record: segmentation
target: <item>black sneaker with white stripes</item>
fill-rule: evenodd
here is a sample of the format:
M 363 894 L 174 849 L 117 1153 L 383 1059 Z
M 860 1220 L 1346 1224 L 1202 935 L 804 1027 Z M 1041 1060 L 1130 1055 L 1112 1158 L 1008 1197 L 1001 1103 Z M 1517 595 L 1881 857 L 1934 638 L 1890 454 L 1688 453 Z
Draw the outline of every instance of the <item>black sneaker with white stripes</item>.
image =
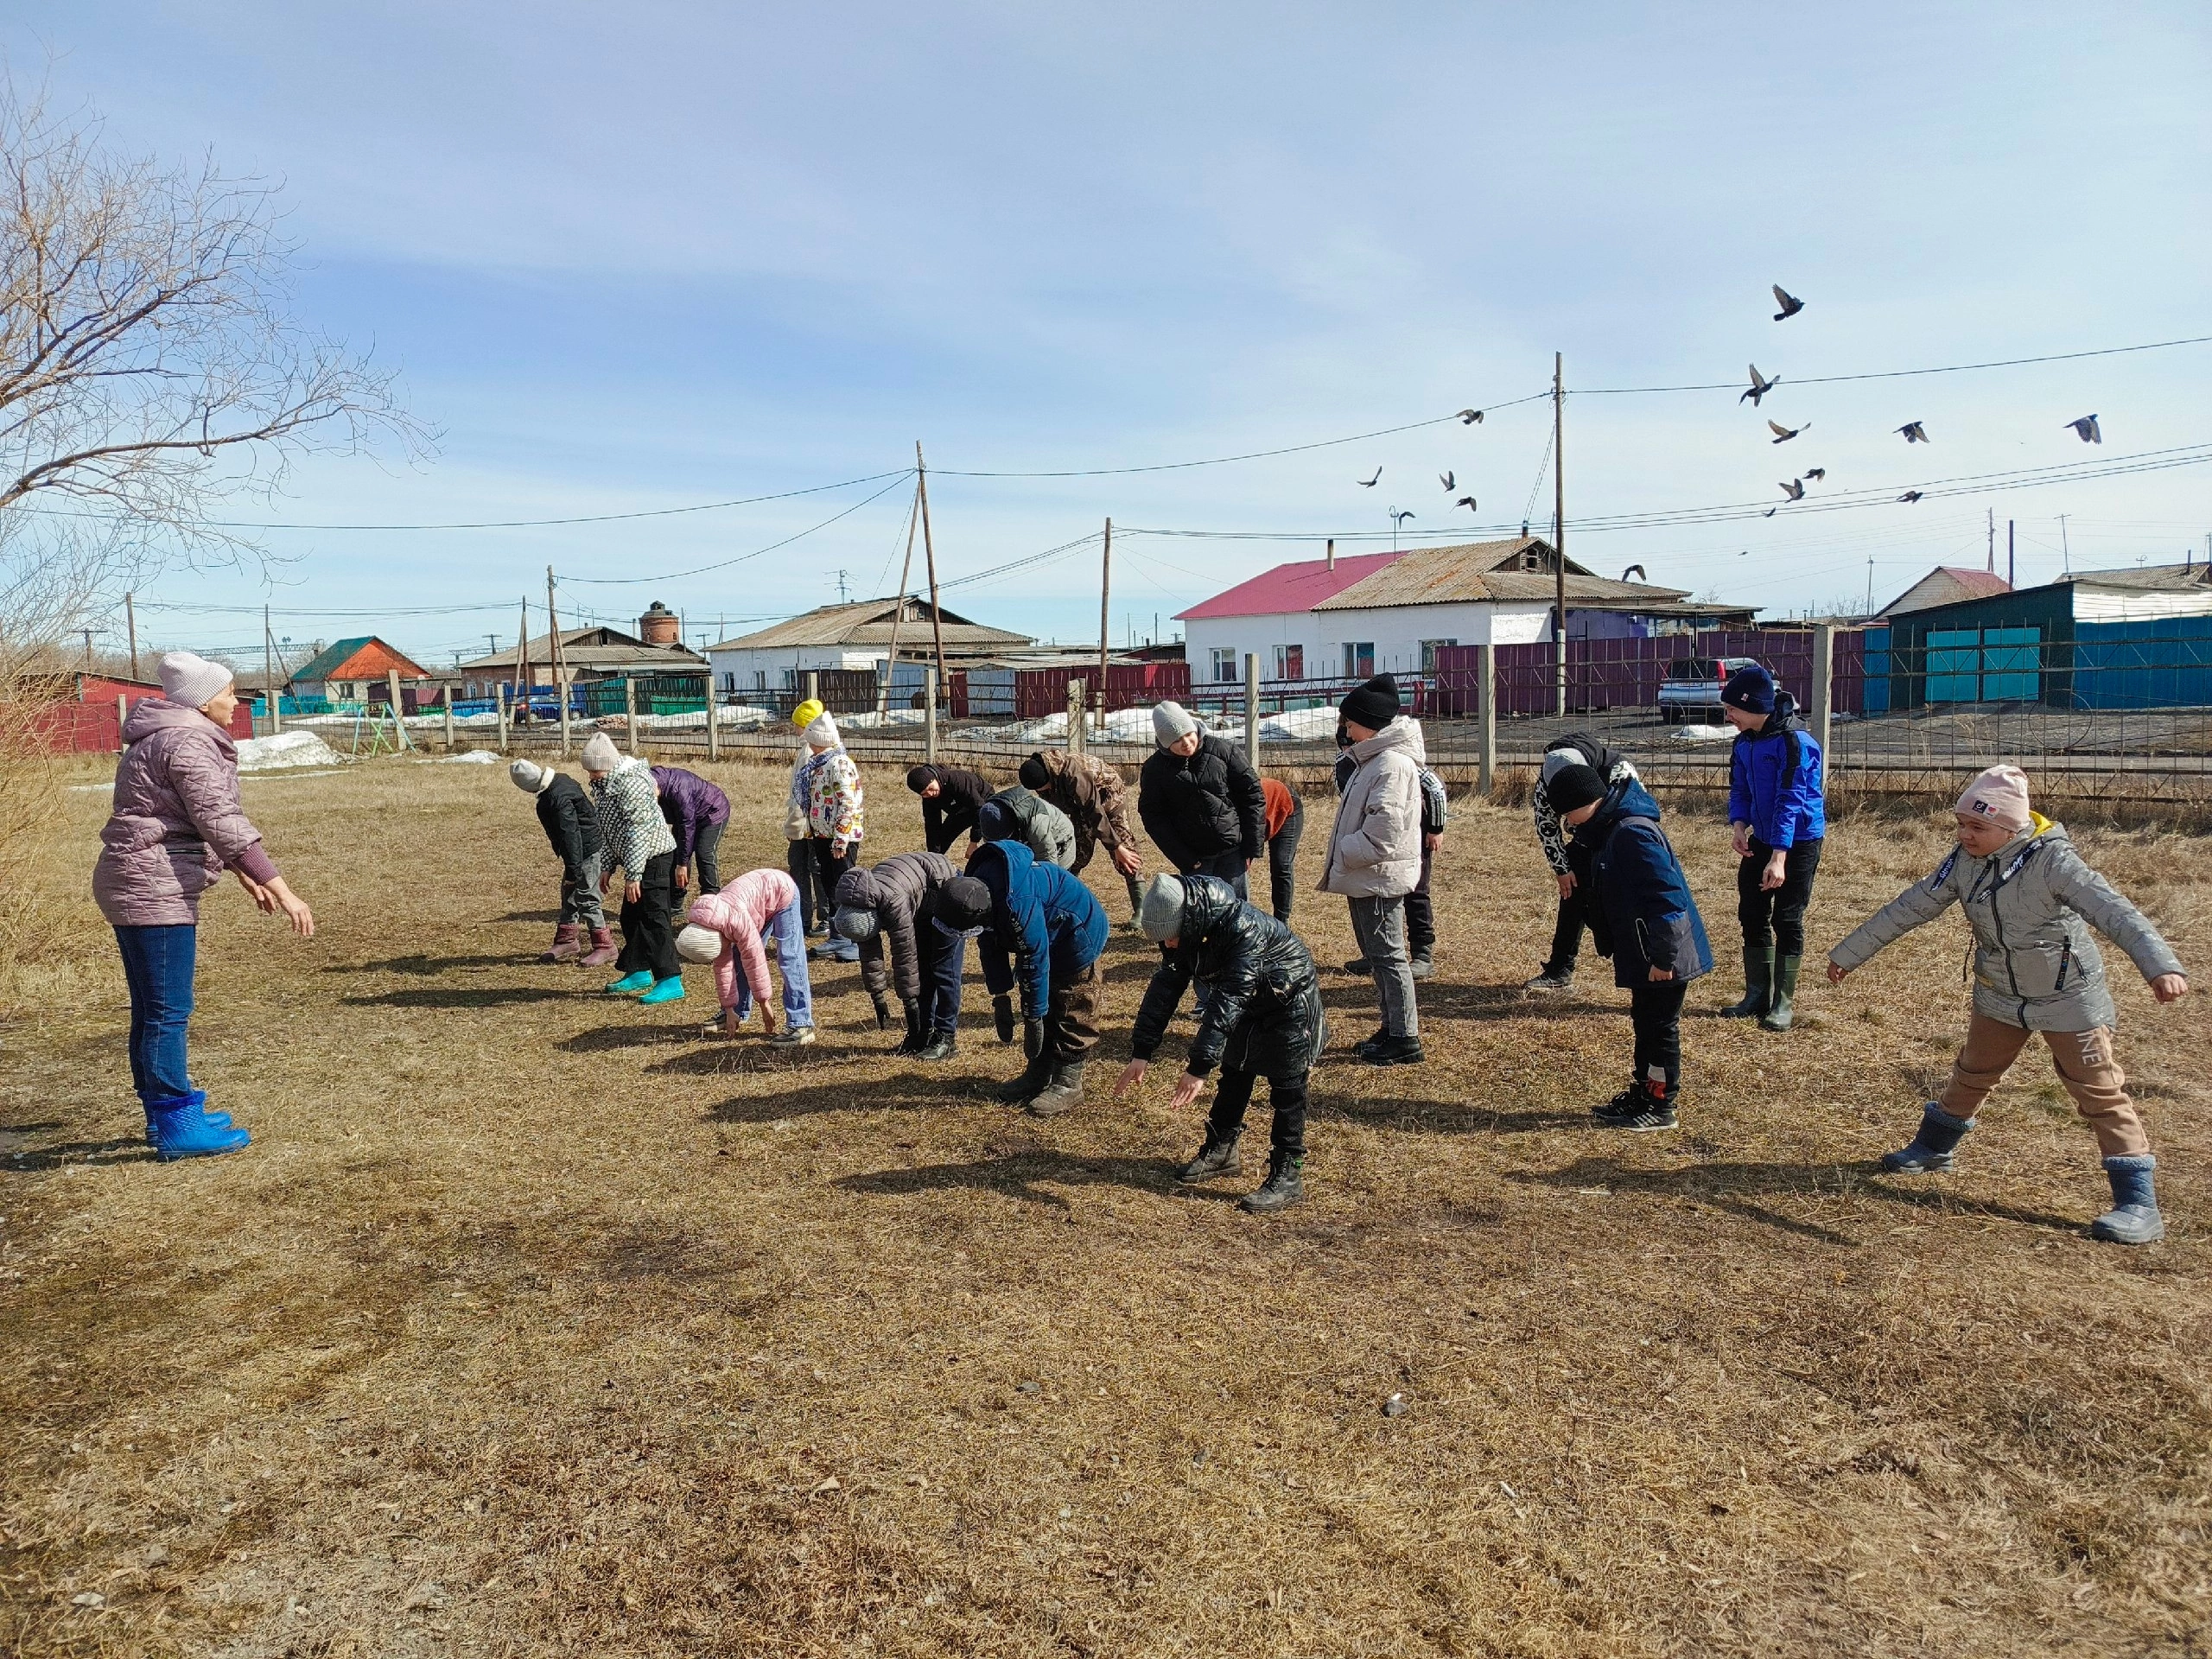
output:
M 1677 1127 L 1676 1105 L 1673 1101 L 1653 1096 L 1641 1083 L 1627 1087 L 1604 1105 L 1592 1109 L 1592 1118 L 1598 1128 L 1648 1133 Z

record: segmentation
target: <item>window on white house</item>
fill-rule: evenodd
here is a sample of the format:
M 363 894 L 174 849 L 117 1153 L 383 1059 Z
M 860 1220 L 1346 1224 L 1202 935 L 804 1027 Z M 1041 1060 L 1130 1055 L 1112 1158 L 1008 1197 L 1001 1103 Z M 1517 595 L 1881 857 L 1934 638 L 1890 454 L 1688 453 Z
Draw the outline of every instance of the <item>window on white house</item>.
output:
M 1455 647 L 1459 643 L 1455 638 L 1421 640 L 1421 672 L 1425 675 L 1433 675 L 1437 671 L 1436 654 L 1440 649 Z
M 1344 642 L 1343 646 L 1343 673 L 1345 677 L 1364 679 L 1374 677 L 1376 652 L 1375 642 Z
M 1217 683 L 1233 683 L 1238 678 L 1236 653 L 1233 648 L 1216 647 L 1211 652 L 1212 681 Z
M 1279 681 L 1303 680 L 1305 671 L 1302 644 L 1293 645 L 1278 645 L 1274 649 L 1274 678 Z

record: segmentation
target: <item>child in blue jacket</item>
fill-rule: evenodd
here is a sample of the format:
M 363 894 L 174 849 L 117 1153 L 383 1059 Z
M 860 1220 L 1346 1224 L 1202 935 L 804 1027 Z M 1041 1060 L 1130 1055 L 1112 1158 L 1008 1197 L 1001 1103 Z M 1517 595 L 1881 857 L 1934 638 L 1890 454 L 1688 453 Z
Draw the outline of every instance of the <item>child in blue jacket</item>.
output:
M 1596 950 L 1614 962 L 1616 985 L 1630 991 L 1635 1046 L 1631 1084 L 1592 1113 L 1599 1127 L 1642 1132 L 1673 1128 L 1677 1122 L 1681 1068 L 1680 1018 L 1688 982 L 1713 969 L 1711 949 L 1681 863 L 1659 823 L 1659 807 L 1633 776 L 1611 784 L 1592 766 L 1576 763 L 1557 771 L 1548 785 L 1548 799 L 1573 834 L 1568 858 L 1586 897 L 1586 918 Z
M 1826 834 L 1821 753 L 1818 741 L 1796 721 L 1794 702 L 1764 668 L 1755 664 L 1736 671 L 1722 690 L 1723 713 L 1737 730 L 1731 757 L 1730 819 L 1738 857 L 1738 918 L 1743 932 L 1746 992 L 1743 1000 L 1722 1010 L 1725 1016 L 1758 1018 L 1763 1029 L 1777 1033 L 1789 1030 L 1803 947 L 1803 924 Z
M 1103 982 L 1096 965 L 1109 931 L 1106 913 L 1080 878 L 1054 865 L 1038 863 L 1027 846 L 1015 842 L 984 842 L 969 856 L 966 873 L 980 880 L 989 895 L 989 914 L 962 925 L 980 925 L 979 955 L 1001 1041 L 1013 1040 L 1012 992 L 1020 988 L 1027 1066 L 1020 1076 L 997 1091 L 1001 1100 L 1024 1104 L 1037 1116 L 1062 1114 L 1081 1100 L 1086 1055 L 1096 1042 Z

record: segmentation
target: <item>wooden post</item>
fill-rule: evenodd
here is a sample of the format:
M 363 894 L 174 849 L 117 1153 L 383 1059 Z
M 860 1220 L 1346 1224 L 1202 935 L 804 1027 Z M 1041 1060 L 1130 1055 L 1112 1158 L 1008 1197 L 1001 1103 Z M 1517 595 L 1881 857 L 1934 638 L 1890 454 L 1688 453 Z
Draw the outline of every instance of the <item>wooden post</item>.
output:
M 1478 792 L 1484 800 L 1492 798 L 1497 778 L 1497 724 L 1496 645 L 1485 642 L 1478 647 L 1478 671 L 1480 677 L 1480 727 Z
M 1825 791 L 1828 767 L 1828 752 L 1833 710 L 1833 677 L 1835 624 L 1825 621 L 1815 624 L 1814 632 L 1811 685 L 1809 690 L 1812 730 L 1821 753 L 1821 783 Z
M 387 684 L 398 748 L 404 750 L 413 747 L 405 726 L 399 675 L 396 668 L 387 670 Z
M 123 735 L 124 725 L 127 719 L 129 704 L 128 694 L 119 694 L 118 697 L 118 753 L 129 746 Z
M 534 682 L 534 671 L 530 656 L 527 627 L 528 599 L 525 595 L 521 601 L 519 638 L 518 650 L 517 685 L 520 705 L 517 717 L 523 724 L 528 724 L 532 712 L 531 692 Z
M 634 676 L 626 673 L 624 680 L 626 738 L 628 752 L 633 756 L 638 753 L 636 692 Z
M 1554 479 L 1555 638 L 1555 714 L 1563 717 L 1567 712 L 1567 644 L 1565 581 L 1566 552 L 1565 546 L 1563 461 L 1563 353 L 1556 353 L 1554 390 L 1554 423 L 1553 463 Z
M 938 683 L 941 688 L 948 684 L 943 639 L 938 585 L 926 491 L 926 477 L 920 442 L 917 440 L 917 499 L 921 519 L 927 573 L 930 587 L 935 656 Z
M 134 680 L 140 678 L 140 669 L 136 636 L 134 596 L 132 593 L 125 592 L 126 621 L 131 676 Z M 264 629 L 266 633 L 268 611 L 264 607 Z
M 924 672 L 925 685 L 925 741 L 926 764 L 935 765 L 938 760 L 938 671 L 934 665 L 925 666 Z
M 270 608 L 264 605 L 264 683 L 268 702 L 268 717 L 270 734 L 281 732 L 280 689 L 274 677 L 273 632 L 270 626 Z M 137 659 L 134 626 L 132 651 L 133 677 L 137 677 Z M 126 594 L 126 610 L 128 614 L 130 596 Z
M 1252 652 L 1244 654 L 1245 708 L 1245 759 L 1256 771 L 1259 762 L 1260 731 L 1259 694 L 1260 668 L 1258 653 Z
M 817 671 L 807 671 L 804 678 L 806 700 L 819 702 L 819 674 Z
M 559 703 L 561 757 L 564 761 L 569 756 L 570 717 L 569 707 L 569 693 L 564 653 L 558 629 L 555 600 L 555 575 L 553 567 L 549 563 L 547 569 L 547 611 L 549 632 L 549 655 L 550 677 Z
M 707 752 L 709 761 L 719 760 L 720 755 L 718 712 L 713 669 L 710 664 L 706 675 L 705 711 L 707 726 Z
M 456 747 L 452 683 L 448 682 L 444 690 L 442 699 L 445 752 L 448 754 L 454 753 Z
M 556 671 L 556 683 L 560 702 L 559 721 L 560 726 L 560 755 L 564 761 L 569 758 L 570 751 L 571 708 L 573 687 L 569 681 L 569 671 L 564 664 Z
M 1099 658 L 1100 693 L 1096 701 L 1100 720 L 1100 734 L 1103 739 L 1106 734 L 1109 658 L 1109 617 L 1112 526 L 1111 519 L 1109 516 L 1104 521 L 1102 566 L 1100 654 Z
M 899 658 L 899 642 L 910 582 L 912 556 L 919 513 L 919 489 L 910 508 L 910 519 L 897 603 L 893 617 L 886 679 L 879 697 L 879 712 L 887 721 Z
M 1084 681 L 1071 677 L 1068 687 L 1066 750 L 1072 756 L 1080 756 L 1084 750 L 1085 705 L 1085 686 Z
M 508 686 L 503 682 L 497 686 L 499 751 L 504 754 L 509 752 Z

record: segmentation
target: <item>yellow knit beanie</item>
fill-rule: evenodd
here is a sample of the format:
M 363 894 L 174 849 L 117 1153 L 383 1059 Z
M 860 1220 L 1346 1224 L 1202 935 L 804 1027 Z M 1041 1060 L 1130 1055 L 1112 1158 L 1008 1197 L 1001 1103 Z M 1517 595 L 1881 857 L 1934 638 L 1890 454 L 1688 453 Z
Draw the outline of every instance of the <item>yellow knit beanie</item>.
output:
M 793 710 L 792 718 L 795 727 L 803 731 L 818 716 L 824 712 L 824 704 L 818 699 L 810 698 L 800 702 Z

